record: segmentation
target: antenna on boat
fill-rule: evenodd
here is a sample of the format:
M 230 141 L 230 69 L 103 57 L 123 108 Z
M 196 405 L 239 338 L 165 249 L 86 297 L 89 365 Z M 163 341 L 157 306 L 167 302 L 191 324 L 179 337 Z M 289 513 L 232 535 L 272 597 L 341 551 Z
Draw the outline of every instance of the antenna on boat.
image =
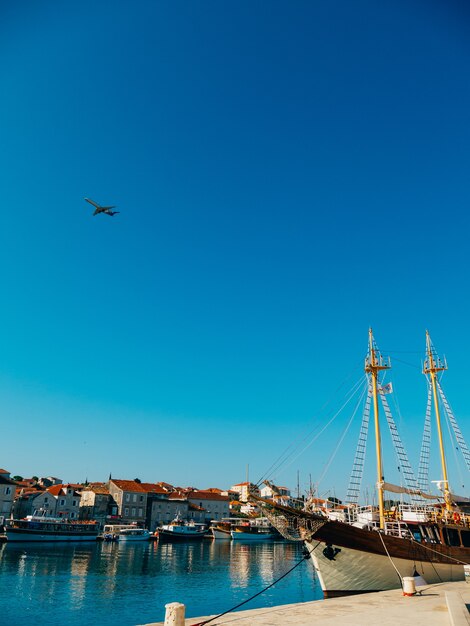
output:
M 447 511 L 451 511 L 452 507 L 451 496 L 449 487 L 444 449 L 437 389 L 438 383 L 436 373 L 447 370 L 447 364 L 445 360 L 441 360 L 432 344 L 428 330 L 426 330 L 426 356 L 423 367 L 423 373 L 430 376 L 433 394 L 439 443 L 441 459 L 441 463 L 443 480 L 442 479 L 443 486 L 444 498 Z
M 377 484 L 380 524 L 380 528 L 383 529 L 385 524 L 384 505 L 384 497 L 383 486 L 384 480 L 382 464 L 378 402 L 378 373 L 382 370 L 391 369 L 390 360 L 382 357 L 375 343 L 371 328 L 369 328 L 369 350 L 365 360 L 365 372 L 370 375 L 372 382 L 372 391 L 374 406 L 374 413 L 376 444 L 377 470 Z

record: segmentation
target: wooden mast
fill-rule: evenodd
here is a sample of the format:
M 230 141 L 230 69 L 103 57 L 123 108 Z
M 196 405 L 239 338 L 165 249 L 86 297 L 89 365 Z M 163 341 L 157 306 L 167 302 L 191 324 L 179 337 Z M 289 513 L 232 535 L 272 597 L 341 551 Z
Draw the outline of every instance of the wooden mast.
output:
M 380 528 L 383 529 L 385 524 L 383 484 L 384 480 L 382 463 L 381 448 L 378 401 L 378 372 L 390 368 L 390 364 L 389 360 L 385 360 L 375 348 L 374 340 L 371 327 L 369 330 L 369 351 L 365 361 L 365 371 L 370 375 L 372 382 L 372 390 L 374 406 L 374 418 L 375 424 L 376 446 L 377 472 L 377 484 L 380 522 Z
M 424 362 L 423 371 L 424 375 L 429 374 L 431 379 L 436 417 L 442 469 L 442 475 L 444 486 L 444 498 L 447 512 L 452 510 L 451 494 L 449 488 L 444 448 L 437 388 L 437 373 L 447 369 L 447 364 L 440 359 L 435 352 L 430 337 L 429 333 L 426 329 L 426 358 Z

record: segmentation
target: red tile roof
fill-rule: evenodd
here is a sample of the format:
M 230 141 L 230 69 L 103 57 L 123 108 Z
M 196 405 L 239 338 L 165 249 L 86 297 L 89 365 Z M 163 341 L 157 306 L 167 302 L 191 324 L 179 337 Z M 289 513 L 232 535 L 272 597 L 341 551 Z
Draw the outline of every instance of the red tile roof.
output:
M 188 498 L 195 500 L 205 500 L 222 501 L 229 502 L 229 496 L 223 496 L 219 493 L 210 492 L 200 490 L 202 491 L 195 491 L 188 493 Z
M 187 494 L 185 494 L 178 492 L 173 492 L 169 494 L 168 495 L 168 499 L 175 500 L 187 500 Z
M 161 483 L 156 484 L 150 483 L 141 483 L 141 487 L 148 493 L 152 493 L 163 494 L 167 495 L 169 493 L 168 490 L 161 486 Z
M 126 480 L 112 479 L 108 482 L 112 483 L 123 491 L 130 492 L 135 492 L 146 493 L 146 489 L 143 488 L 141 483 L 138 483 L 132 480 Z
M 109 495 L 109 491 L 107 487 L 103 484 L 92 484 L 85 487 L 84 487 L 83 491 L 91 491 L 96 494 L 107 495 Z
M 66 491 L 67 489 L 71 489 L 74 491 L 81 490 L 84 488 L 83 485 L 75 484 L 70 484 L 64 484 L 54 485 L 48 488 L 47 489 L 46 491 L 52 495 L 57 496 L 63 491 Z

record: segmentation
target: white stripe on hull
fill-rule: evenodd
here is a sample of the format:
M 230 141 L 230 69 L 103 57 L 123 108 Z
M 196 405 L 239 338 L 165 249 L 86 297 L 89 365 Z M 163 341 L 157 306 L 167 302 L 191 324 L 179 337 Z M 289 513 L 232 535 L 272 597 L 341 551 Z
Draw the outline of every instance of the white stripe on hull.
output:
M 214 539 L 221 540 L 229 540 L 229 542 L 232 538 L 230 532 L 231 531 L 224 531 L 219 529 L 213 528 L 212 527 L 211 531 L 213 535 Z
M 392 564 L 388 556 L 375 554 L 343 547 L 336 555 L 334 560 L 330 560 L 323 555 L 324 543 L 306 542 L 307 549 L 311 552 L 312 560 L 322 588 L 326 596 L 330 592 L 351 592 L 356 593 L 372 591 L 379 591 L 400 588 L 401 584 L 394 565 L 402 577 L 413 576 L 415 568 L 428 584 L 432 584 L 440 582 L 461 581 L 465 579 L 463 565 L 455 563 L 455 565 L 432 563 L 410 559 L 403 559 L 393 558 Z

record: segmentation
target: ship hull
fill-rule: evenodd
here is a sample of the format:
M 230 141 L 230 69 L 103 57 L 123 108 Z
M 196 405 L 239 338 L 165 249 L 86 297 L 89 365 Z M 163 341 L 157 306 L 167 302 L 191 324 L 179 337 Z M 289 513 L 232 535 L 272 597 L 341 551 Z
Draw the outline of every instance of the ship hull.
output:
M 7 529 L 6 532 L 7 542 L 73 542 L 96 541 L 97 537 L 97 533 L 83 533 L 85 532 L 77 533 L 61 533 L 38 531 L 30 531 L 11 529 Z
M 340 522 L 328 522 L 309 540 L 304 542 L 312 557 L 313 564 L 326 597 L 387 590 L 401 587 L 401 578 L 414 575 L 416 571 L 428 584 L 464 580 L 463 562 L 470 562 L 470 548 L 449 547 L 438 544 L 421 544 L 409 539 L 385 535 L 374 530 L 364 530 Z
M 225 530 L 218 528 L 212 527 L 211 530 L 214 539 L 218 540 L 231 541 L 232 537 L 231 536 L 230 530 Z
M 234 541 L 253 542 L 270 541 L 274 540 L 274 535 L 270 533 L 245 532 L 231 531 L 231 536 Z
M 158 537 L 160 541 L 165 542 L 179 542 L 198 541 L 202 541 L 204 538 L 205 532 L 197 533 L 177 533 L 160 529 L 158 531 Z

